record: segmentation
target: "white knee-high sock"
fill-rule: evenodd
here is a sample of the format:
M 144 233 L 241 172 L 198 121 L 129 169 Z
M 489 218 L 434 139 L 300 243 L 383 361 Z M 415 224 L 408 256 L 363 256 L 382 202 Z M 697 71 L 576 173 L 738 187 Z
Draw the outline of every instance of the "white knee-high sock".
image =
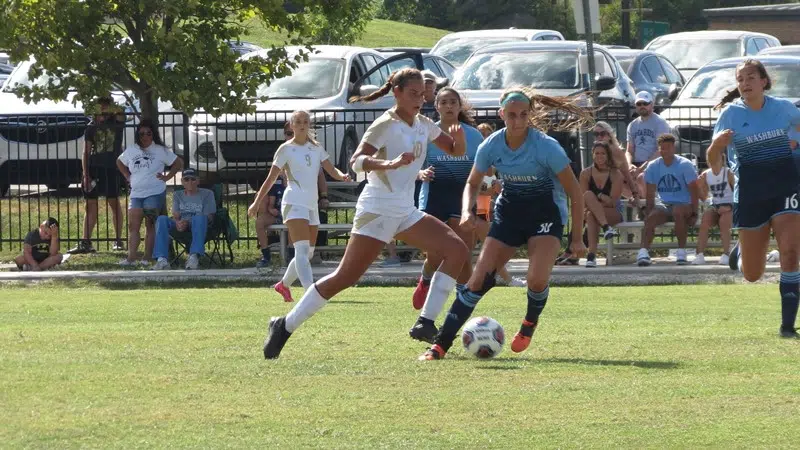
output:
M 294 243 L 295 253 L 295 257 L 294 259 L 297 275 L 304 289 L 308 289 L 313 283 L 313 274 L 309 259 L 310 245 L 308 239 L 303 241 L 298 241 Z
M 311 285 L 306 291 L 301 299 L 287 315 L 285 324 L 287 332 L 293 333 L 299 326 L 310 318 L 326 304 L 327 300 L 321 296 L 317 290 L 315 285 Z
M 421 312 L 421 317 L 430 320 L 435 321 L 442 310 L 450 294 L 456 286 L 456 280 L 443 272 L 436 271 L 432 277 L 429 291 L 424 305 Z
M 298 275 L 296 267 L 295 259 L 294 257 L 287 267 L 286 271 L 281 281 L 282 285 L 289 287 L 298 279 Z M 316 247 L 311 246 L 308 253 L 309 260 L 312 258 Z

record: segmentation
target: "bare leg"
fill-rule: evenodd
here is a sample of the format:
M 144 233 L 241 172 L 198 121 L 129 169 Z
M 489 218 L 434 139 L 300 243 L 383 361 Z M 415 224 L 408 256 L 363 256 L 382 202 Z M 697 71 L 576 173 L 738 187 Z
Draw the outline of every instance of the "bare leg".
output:
M 800 235 L 797 230 L 800 230 L 800 214 L 784 214 L 774 217 L 771 221 L 780 254 L 780 263 L 782 272 L 797 272 L 800 264 Z
M 728 255 L 731 249 L 731 240 L 732 218 L 732 212 L 733 211 L 730 210 L 720 213 L 718 223 L 719 223 L 720 233 L 723 249 L 723 253 Z
M 661 225 L 667 222 L 667 213 L 660 209 L 656 208 L 651 212 L 649 213 L 645 220 L 645 226 L 642 233 L 641 244 L 641 248 L 649 249 L 654 237 L 656 228 Z
M 83 227 L 83 232 L 82 239 L 87 240 L 91 240 L 92 231 L 96 225 L 98 218 L 98 199 L 85 199 L 85 213 Z
M 740 262 L 743 275 L 747 281 L 754 282 L 760 279 L 764 272 L 766 261 L 766 254 L 769 246 L 770 230 L 769 224 L 756 229 L 739 229 L 739 236 Z M 783 254 L 781 258 L 783 261 Z
M 720 217 L 714 209 L 707 209 L 703 216 L 698 235 L 698 241 L 696 250 L 697 254 L 703 254 L 706 248 L 711 228 L 716 225 Z M 730 240 L 730 227 L 728 233 Z
M 115 235 L 115 241 L 120 242 L 122 238 L 123 217 L 121 204 L 119 198 L 107 198 L 106 200 L 108 208 L 111 210 L 113 220 L 113 224 Z
M 589 244 L 588 249 L 588 253 L 596 253 L 597 251 L 599 236 L 600 225 L 598 222 L 598 220 L 592 212 L 587 211 L 585 214 L 585 220 L 587 228 L 588 238 Z
M 599 226 L 601 227 L 608 224 L 608 222 L 605 216 L 605 211 L 604 207 L 600 201 L 599 201 L 594 193 L 590 191 L 586 191 L 584 194 L 584 200 L 586 208 L 590 211 L 595 218 Z
M 39 265 L 40 269 L 46 270 L 55 266 L 61 263 L 63 259 L 63 255 L 59 254 L 49 256 L 43 261 Z
M 145 239 L 145 247 L 143 259 L 145 261 L 149 261 L 152 257 L 155 241 L 155 218 L 151 217 L 145 217 L 145 228 L 146 232 Z
M 380 253 L 386 244 L 382 241 L 358 234 L 353 234 L 349 240 L 343 257 L 338 267 L 334 272 L 318 281 L 314 286 L 321 296 L 326 299 L 330 299 L 345 289 L 354 285 L 367 270 Z
M 128 249 L 128 255 L 127 259 L 130 261 L 134 261 L 138 259 L 138 249 L 140 242 L 140 231 L 141 225 L 144 215 L 144 210 L 141 208 L 129 209 L 128 216 L 128 232 L 129 236 Z

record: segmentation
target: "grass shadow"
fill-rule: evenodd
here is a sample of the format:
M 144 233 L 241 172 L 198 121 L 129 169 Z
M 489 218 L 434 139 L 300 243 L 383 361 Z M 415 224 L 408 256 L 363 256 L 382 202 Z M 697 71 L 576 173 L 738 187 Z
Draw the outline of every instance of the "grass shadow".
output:
M 665 361 L 648 361 L 626 360 L 612 360 L 598 359 L 596 360 L 580 358 L 549 358 L 538 361 L 542 363 L 572 364 L 602 366 L 609 366 L 632 367 L 651 369 L 676 369 L 681 367 L 681 363 Z

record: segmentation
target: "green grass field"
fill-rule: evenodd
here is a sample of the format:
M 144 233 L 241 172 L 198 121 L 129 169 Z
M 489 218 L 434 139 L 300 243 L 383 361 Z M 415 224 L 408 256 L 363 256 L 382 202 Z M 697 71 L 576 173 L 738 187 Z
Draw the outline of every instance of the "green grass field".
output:
M 353 45 L 370 48 L 398 46 L 407 47 L 431 47 L 443 36 L 451 32 L 445 30 L 386 20 L 375 19 L 368 23 L 363 35 Z M 250 34 L 242 38 L 264 47 L 272 45 L 282 45 L 285 39 L 284 35 L 264 28 L 259 22 L 251 22 Z
M 67 287 L 54 284 L 28 288 L 0 287 L 0 403 L 3 413 L 0 437 L 4 447 L 74 448 L 78 447 L 417 448 L 670 447 L 790 447 L 796 445 L 796 418 L 800 403 L 799 342 L 778 339 L 779 304 L 775 285 L 620 288 L 555 288 L 531 349 L 519 355 L 506 351 L 495 360 L 481 361 L 466 357 L 456 347 L 444 361 L 417 362 L 424 347 L 405 335 L 415 317 L 408 288 L 357 288 L 347 291 L 293 335 L 279 361 L 264 361 L 260 353 L 268 316 L 286 313 L 289 307 L 267 289 L 154 289 Z M 498 287 L 485 298 L 478 311 L 502 321 L 510 338 L 524 310 L 524 289 Z

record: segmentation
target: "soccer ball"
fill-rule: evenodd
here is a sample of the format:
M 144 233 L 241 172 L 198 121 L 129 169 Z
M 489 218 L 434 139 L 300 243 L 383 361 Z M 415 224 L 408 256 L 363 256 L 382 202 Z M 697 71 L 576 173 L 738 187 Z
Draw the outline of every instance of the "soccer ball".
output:
M 467 353 L 469 353 L 480 359 L 489 359 L 501 354 L 505 340 L 505 333 L 503 328 L 500 323 L 493 319 L 488 317 L 476 317 L 468 321 L 464 327 L 462 334 L 462 344 Z

